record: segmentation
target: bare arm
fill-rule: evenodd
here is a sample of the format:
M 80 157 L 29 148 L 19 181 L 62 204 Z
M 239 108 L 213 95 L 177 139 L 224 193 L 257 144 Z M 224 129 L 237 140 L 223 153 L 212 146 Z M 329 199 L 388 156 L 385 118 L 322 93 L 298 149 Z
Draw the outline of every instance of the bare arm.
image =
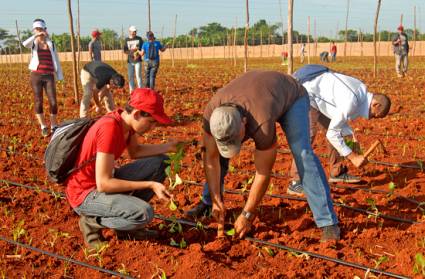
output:
M 256 150 L 254 158 L 256 170 L 256 173 L 254 181 L 252 185 L 251 190 L 244 208 L 245 211 L 253 213 L 262 199 L 266 191 L 270 181 L 270 176 L 273 166 L 275 162 L 277 151 L 277 147 L 272 148 L 264 151 Z
M 119 179 L 113 177 L 114 155 L 106 153 L 98 152 L 96 156 L 96 163 L 95 167 L 96 175 L 96 182 L 97 190 L 100 192 L 110 193 L 127 192 L 135 190 L 148 189 L 152 189 L 160 199 L 167 200 L 171 197 L 170 193 L 166 190 L 165 186 L 160 183 L 153 181 L 131 181 Z
M 216 143 L 213 137 L 204 131 L 203 139 L 206 150 L 204 158 L 204 168 L 207 182 L 209 186 L 209 189 L 211 196 L 213 204 L 223 203 L 222 202 L 220 188 L 220 176 L 221 168 L 219 159 L 220 157 Z
M 22 43 L 23 46 L 27 48 L 32 48 L 32 46 L 34 42 L 36 39 L 37 35 L 34 35 L 30 37 Z
M 93 60 L 93 51 L 92 44 L 89 44 L 89 54 L 90 60 Z
M 255 150 L 255 159 L 256 173 L 254 181 L 249 194 L 248 199 L 244 207 L 244 211 L 248 212 L 253 214 L 255 210 L 260 203 L 266 191 L 270 181 L 270 174 L 274 164 L 276 157 L 277 150 L 276 147 L 271 148 L 271 149 L 263 151 Z M 241 214 L 237 219 L 234 225 L 237 235 L 242 239 L 246 234 L 250 230 L 251 226 L 252 219 L 248 220 L 246 217 Z
M 177 142 L 173 141 L 163 144 L 139 144 L 138 140 L 137 139 L 137 134 L 133 134 L 130 140 L 130 142 L 127 148 L 128 153 L 130 157 L 130 158 L 134 159 L 158 155 L 170 152 L 175 152 L 176 148 Z

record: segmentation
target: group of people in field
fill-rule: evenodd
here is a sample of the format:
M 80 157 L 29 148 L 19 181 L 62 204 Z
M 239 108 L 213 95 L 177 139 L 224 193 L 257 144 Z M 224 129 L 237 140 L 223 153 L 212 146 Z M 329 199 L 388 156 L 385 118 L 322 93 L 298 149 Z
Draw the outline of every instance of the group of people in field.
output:
M 316 225 L 321 231 L 321 241 L 337 241 L 342 237 L 330 192 L 329 183 L 358 183 L 362 178 L 349 173 L 350 165 L 358 168 L 367 164 L 367 158 L 348 146 L 345 140 L 347 136 L 356 142 L 356 137 L 348 122 L 357 118 L 373 119 L 386 117 L 392 104 L 387 95 L 371 93 L 363 82 L 353 77 L 338 73 L 322 65 L 310 64 L 299 69 L 292 76 L 275 71 L 253 70 L 241 75 L 223 87 L 213 96 L 204 109 L 202 122 L 203 162 L 206 180 L 200 201 L 184 213 L 189 217 L 212 216 L 219 224 L 224 225 L 226 214 L 224 191 L 225 178 L 229 168 L 229 160 L 239 154 L 243 143 L 251 138 L 255 145 L 254 155 L 255 175 L 248 198 L 234 224 L 237 236 L 242 238 L 249 233 L 256 217 L 261 218 L 257 209 L 268 187 L 278 148 L 277 123 L 283 130 L 293 157 L 290 173 L 291 180 L 287 187 L 288 194 L 306 197 Z M 98 109 L 102 99 L 108 113 L 91 126 L 81 145 L 75 165 L 75 169 L 66 180 L 66 196 L 72 208 L 80 217 L 79 226 L 87 245 L 93 248 L 105 242 L 100 231 L 104 228 L 115 229 L 118 238 L 143 239 L 156 236 L 156 232 L 146 229 L 154 216 L 149 200 L 155 196 L 167 202 L 173 196 L 163 184 L 167 158 L 166 153 L 175 152 L 180 143 L 174 140 L 161 144 L 139 144 L 138 137 L 145 134 L 160 124 L 164 130 L 173 121 L 164 111 L 164 98 L 154 90 L 155 76 L 159 66 L 158 51 L 166 50 L 154 37 L 153 32 L 148 32 L 148 43 L 137 36 L 135 27 L 131 26 L 124 50 L 128 55 L 128 68 L 130 92 L 129 100 L 124 108 L 115 108 L 111 90 L 115 87 L 124 87 L 125 78 L 110 66 L 100 61 L 99 31 L 94 32 L 89 54 L 94 61 L 85 65 L 81 72 L 81 80 L 84 90 L 84 95 L 80 109 L 80 117 L 88 117 L 92 97 Z M 55 79 L 62 79 L 62 73 L 53 42 L 49 39 L 44 20 L 38 19 L 33 22 L 34 35 L 23 44 L 33 49 L 30 67 L 36 105 L 36 116 L 40 123 L 43 135 L 49 134 L 42 110 L 42 89 L 46 91 L 50 103 L 52 132 L 57 127 L 56 114 Z M 324 129 L 329 147 L 329 177 L 311 146 L 318 129 Z M 134 161 L 117 168 L 115 164 L 125 150 Z M 402 48 L 408 42 L 402 32 L 394 44 Z M 145 87 L 140 74 L 142 57 L 145 57 Z M 137 81 L 137 88 L 134 82 L 134 73 Z

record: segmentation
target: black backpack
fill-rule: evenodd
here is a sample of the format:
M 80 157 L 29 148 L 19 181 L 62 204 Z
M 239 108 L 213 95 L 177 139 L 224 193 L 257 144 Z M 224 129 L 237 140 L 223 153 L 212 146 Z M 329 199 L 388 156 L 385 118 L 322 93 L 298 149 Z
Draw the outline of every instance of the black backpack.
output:
M 79 166 L 74 166 L 83 140 L 89 129 L 98 119 L 84 118 L 67 121 L 61 124 L 55 131 L 48 145 L 44 155 L 45 165 L 48 177 L 54 182 L 59 183 L 59 184 L 65 182 L 66 178 L 74 171 L 79 169 L 91 161 L 95 160 L 95 157 L 85 162 Z
M 154 42 L 149 42 L 148 55 L 149 60 L 153 60 L 157 59 L 158 55 L 158 52 Z

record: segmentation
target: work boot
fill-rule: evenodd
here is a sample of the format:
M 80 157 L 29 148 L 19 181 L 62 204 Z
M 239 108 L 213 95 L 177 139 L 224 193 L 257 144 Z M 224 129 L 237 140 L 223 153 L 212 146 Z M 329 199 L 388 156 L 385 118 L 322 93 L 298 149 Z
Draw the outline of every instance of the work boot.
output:
M 304 196 L 303 189 L 303 185 L 302 187 L 301 181 L 297 180 L 295 180 L 291 182 L 287 189 L 287 194 L 293 195 L 297 196 L 302 197 Z
M 210 215 L 212 210 L 212 206 L 211 205 L 207 205 L 201 201 L 195 206 L 195 207 L 187 211 L 185 211 L 185 215 L 191 217 L 197 217 L 208 216 Z
M 337 176 L 334 176 L 330 175 L 329 179 L 329 183 L 340 183 L 338 182 L 345 183 L 357 183 L 361 182 L 361 178 L 357 176 L 349 175 L 348 173 L 344 173 Z
M 339 241 L 340 239 L 340 229 L 338 225 L 336 224 L 334 225 L 326 226 L 321 228 L 322 231 L 321 242 L 332 241 L 330 240 Z
M 84 240 L 87 245 L 91 248 L 96 248 L 106 243 L 103 240 L 103 238 L 101 234 L 101 229 L 106 227 L 101 225 L 97 222 L 96 217 L 91 217 L 83 215 L 81 215 L 80 218 L 79 223 L 79 227 L 83 235 Z
M 116 230 L 117 238 L 121 240 L 145 240 L 149 238 L 157 238 L 159 235 L 157 231 L 145 229 L 143 228 L 138 230 L 126 231 Z

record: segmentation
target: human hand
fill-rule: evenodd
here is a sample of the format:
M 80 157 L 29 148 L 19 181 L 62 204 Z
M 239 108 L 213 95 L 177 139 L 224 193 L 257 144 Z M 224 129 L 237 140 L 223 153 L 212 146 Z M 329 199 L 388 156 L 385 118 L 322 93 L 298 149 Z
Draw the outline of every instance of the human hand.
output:
M 98 113 L 101 111 L 101 107 L 97 106 L 95 108 L 95 112 Z
M 234 224 L 235 231 L 237 236 L 242 239 L 251 229 L 252 225 L 251 221 L 250 221 L 245 217 L 241 214 L 237 219 Z
M 180 149 L 185 145 L 185 142 L 173 139 L 166 143 L 167 147 L 167 152 L 175 153 L 176 152 Z
M 169 193 L 167 189 L 163 184 L 156 182 L 152 181 L 152 185 L 151 188 L 158 198 L 160 199 L 168 202 L 172 197 L 173 199 L 173 195 Z
M 363 156 L 355 153 L 355 152 L 351 152 L 347 157 L 353 164 L 355 166 L 358 168 L 359 168 L 366 163 L 367 163 L 367 158 L 366 158 Z

